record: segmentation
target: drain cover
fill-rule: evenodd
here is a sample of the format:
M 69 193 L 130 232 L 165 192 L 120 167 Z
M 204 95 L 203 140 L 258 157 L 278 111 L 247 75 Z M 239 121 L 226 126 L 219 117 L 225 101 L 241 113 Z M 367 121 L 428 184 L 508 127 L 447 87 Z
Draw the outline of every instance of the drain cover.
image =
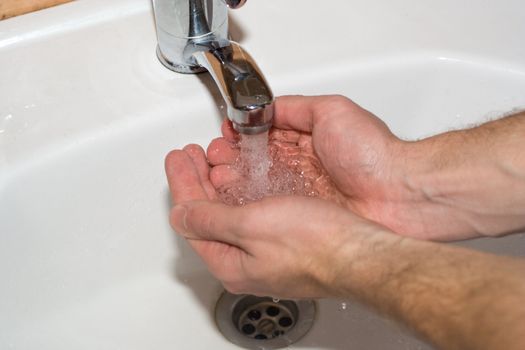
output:
M 285 347 L 297 341 L 309 331 L 313 324 L 315 317 L 315 303 L 310 300 L 293 301 L 289 300 L 281 300 L 277 303 L 270 298 L 247 295 L 234 295 L 225 291 L 221 296 L 216 307 L 215 316 L 218 327 L 225 337 L 233 343 L 248 349 L 276 349 Z

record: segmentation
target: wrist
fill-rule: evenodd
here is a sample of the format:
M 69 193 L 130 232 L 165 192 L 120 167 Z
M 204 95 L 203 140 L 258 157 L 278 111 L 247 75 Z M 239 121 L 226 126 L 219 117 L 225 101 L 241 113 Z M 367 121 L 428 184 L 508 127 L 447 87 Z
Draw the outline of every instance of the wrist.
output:
M 332 261 L 336 263 L 331 265 L 329 269 L 331 273 L 330 278 L 324 283 L 332 287 L 329 292 L 330 297 L 344 298 L 351 295 L 364 302 L 367 302 L 366 298 L 377 285 L 383 283 L 389 268 L 393 267 L 390 261 L 387 262 L 396 246 L 406 238 L 395 234 L 383 227 L 371 222 L 367 222 L 363 225 L 360 224 L 358 230 L 349 226 L 344 234 L 347 238 L 346 241 L 339 244 L 339 247 L 332 256 Z M 397 267 L 403 263 L 396 263 Z
M 412 142 L 397 140 L 389 147 L 390 153 L 388 157 L 387 171 L 381 175 L 383 179 L 380 186 L 382 193 L 381 205 L 385 208 L 373 215 L 362 214 L 372 220 L 380 222 L 398 234 L 426 240 L 450 240 L 470 238 L 477 235 L 470 226 L 466 228 L 460 212 L 455 212 L 455 204 L 457 192 L 456 184 L 460 186 L 466 175 L 461 172 L 469 170 L 467 166 L 463 171 L 462 167 L 454 165 L 455 160 L 451 152 L 446 151 L 447 142 L 440 136 Z M 373 209 L 368 211 L 374 213 Z
M 439 135 L 418 141 L 403 143 L 403 164 L 398 167 L 399 171 L 398 177 L 406 199 L 407 205 L 411 207 L 400 215 L 410 216 L 401 218 L 415 223 L 414 227 L 421 238 L 442 241 L 460 240 L 478 237 L 487 234 L 488 227 L 480 226 L 479 215 L 487 206 L 487 200 L 483 199 L 483 189 L 496 174 L 492 173 L 490 164 L 480 158 L 478 154 L 471 153 L 470 141 L 466 131 L 456 131 Z
M 518 231 L 525 227 L 523 213 L 525 209 L 525 158 L 515 151 L 520 148 L 514 134 L 509 131 L 508 121 L 504 120 L 489 123 L 472 129 L 449 132 L 415 142 L 405 142 L 405 146 L 404 186 L 409 190 L 421 216 L 425 218 L 425 228 L 429 233 L 434 228 L 440 230 L 438 240 L 455 240 L 472 238 L 482 236 L 495 236 Z

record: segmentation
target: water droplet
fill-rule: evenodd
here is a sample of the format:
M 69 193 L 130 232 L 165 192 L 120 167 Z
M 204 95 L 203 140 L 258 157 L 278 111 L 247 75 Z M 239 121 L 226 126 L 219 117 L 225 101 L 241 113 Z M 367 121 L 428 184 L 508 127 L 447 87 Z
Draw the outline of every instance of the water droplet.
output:
M 348 307 L 347 303 L 346 302 L 342 302 L 340 305 L 339 310 L 342 311 L 346 311 Z
M 256 135 L 242 135 L 239 143 L 240 155 L 231 168 L 240 174 L 240 180 L 233 184 L 229 184 L 218 189 L 219 197 L 224 203 L 231 205 L 243 205 L 269 196 L 280 195 L 309 195 L 309 191 L 305 189 L 305 179 L 299 172 L 300 161 L 294 158 L 301 153 L 298 149 L 293 156 L 281 151 L 274 145 L 269 146 L 269 133 L 263 133 Z
M 278 298 L 274 298 L 271 300 L 275 303 L 279 303 L 280 301 L 280 299 Z

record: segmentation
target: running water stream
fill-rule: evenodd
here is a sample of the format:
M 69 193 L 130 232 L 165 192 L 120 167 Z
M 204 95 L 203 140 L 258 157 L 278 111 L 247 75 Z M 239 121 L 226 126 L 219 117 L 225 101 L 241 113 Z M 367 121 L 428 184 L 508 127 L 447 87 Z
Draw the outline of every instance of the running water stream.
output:
M 239 176 L 238 181 L 231 183 L 219 188 L 219 197 L 222 202 L 231 205 L 243 205 L 251 202 L 256 201 L 268 196 L 285 195 L 316 195 L 311 188 L 311 184 L 303 175 L 298 166 L 300 161 L 296 159 L 290 158 L 285 160 L 281 159 L 271 152 L 268 142 L 269 137 L 268 132 L 255 135 L 245 135 L 241 134 L 241 139 L 238 146 L 240 150 L 240 155 L 232 166 L 232 171 L 236 172 Z

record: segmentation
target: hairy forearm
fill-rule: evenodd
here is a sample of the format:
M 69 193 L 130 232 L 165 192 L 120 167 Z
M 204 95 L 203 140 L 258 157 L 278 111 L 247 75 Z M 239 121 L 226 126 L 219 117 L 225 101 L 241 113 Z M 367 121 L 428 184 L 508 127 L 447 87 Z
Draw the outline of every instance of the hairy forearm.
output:
M 525 230 L 525 112 L 499 119 L 471 129 L 448 132 L 419 141 L 406 144 L 406 157 L 409 171 L 404 175 L 405 184 L 419 199 L 418 207 L 424 217 L 431 218 L 435 215 L 435 222 L 431 219 L 425 224 L 428 226 L 437 225 L 447 216 L 450 225 L 448 229 L 454 239 L 468 238 L 476 236 L 496 236 Z
M 352 258 L 340 272 L 345 275 L 336 280 L 345 281 L 336 294 L 340 296 L 353 296 L 404 323 L 439 347 L 446 349 L 525 349 L 525 307 L 523 303 L 525 296 L 525 263 L 517 259 L 496 256 L 453 246 L 398 237 L 387 233 L 379 233 L 369 239 L 364 240 L 359 249 L 352 254 Z

